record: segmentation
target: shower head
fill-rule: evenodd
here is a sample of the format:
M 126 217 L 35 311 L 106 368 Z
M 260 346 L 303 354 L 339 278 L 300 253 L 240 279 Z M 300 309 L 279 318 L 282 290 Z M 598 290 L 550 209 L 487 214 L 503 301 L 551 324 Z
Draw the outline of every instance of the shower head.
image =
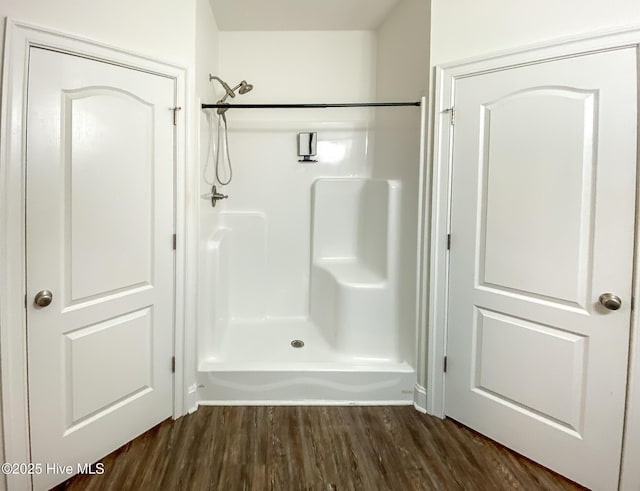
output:
M 240 82 L 239 87 L 239 94 L 243 95 L 249 92 L 253 89 L 253 85 L 248 83 L 244 80 Z
M 216 80 L 222 85 L 226 92 L 225 98 L 226 100 L 226 97 L 230 97 L 234 98 L 235 96 L 234 89 L 231 89 L 229 85 L 221 79 L 219 77 L 209 74 L 209 81 Z
M 216 80 L 222 85 L 226 92 L 223 98 L 218 101 L 218 104 L 224 104 L 226 100 L 230 97 L 234 98 L 236 95 L 235 91 L 238 90 L 239 94 L 243 95 L 249 92 L 253 89 L 253 85 L 250 84 L 243 80 L 237 85 L 231 89 L 228 84 L 218 77 L 213 75 L 209 74 L 209 81 Z M 218 114 L 224 114 L 228 108 L 218 108 Z

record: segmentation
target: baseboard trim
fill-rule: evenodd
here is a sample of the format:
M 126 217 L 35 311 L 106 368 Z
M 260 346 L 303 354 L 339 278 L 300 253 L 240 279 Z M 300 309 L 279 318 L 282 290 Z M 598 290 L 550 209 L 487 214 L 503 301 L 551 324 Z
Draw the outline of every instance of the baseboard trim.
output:
M 196 411 L 198 407 L 197 394 L 197 386 L 198 385 L 194 384 L 189 387 L 187 392 L 186 401 L 186 408 L 188 415 Z
M 416 410 L 422 413 L 427 414 L 427 392 L 425 388 L 420 385 L 416 383 L 414 390 L 414 406 Z

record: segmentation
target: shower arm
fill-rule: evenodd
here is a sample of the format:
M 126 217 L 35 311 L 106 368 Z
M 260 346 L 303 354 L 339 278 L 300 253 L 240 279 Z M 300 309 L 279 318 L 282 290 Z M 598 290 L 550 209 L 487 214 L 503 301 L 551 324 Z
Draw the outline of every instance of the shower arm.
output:
M 231 97 L 233 98 L 236 96 L 235 91 L 238 88 L 231 89 L 229 85 L 221 79 L 219 77 L 209 74 L 209 81 L 216 80 L 222 85 L 226 93 L 224 97 L 219 103 L 220 103 L 227 99 L 227 97 Z

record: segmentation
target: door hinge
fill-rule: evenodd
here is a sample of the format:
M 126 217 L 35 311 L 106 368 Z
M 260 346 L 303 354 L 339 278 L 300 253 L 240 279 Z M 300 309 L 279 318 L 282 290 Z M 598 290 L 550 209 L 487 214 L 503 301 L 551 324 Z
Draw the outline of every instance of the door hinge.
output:
M 171 369 L 172 373 L 175 373 L 176 369 L 176 360 L 175 356 L 172 356 L 171 363 Z
M 173 250 L 176 250 L 177 246 L 177 234 L 173 234 L 172 239 L 172 244 Z
M 450 250 L 451 248 L 451 234 L 448 234 L 447 237 L 447 250 Z
M 455 126 L 455 108 L 453 105 L 452 107 L 442 110 L 441 113 L 446 114 L 450 113 L 451 116 L 450 123 L 453 126 Z
M 447 361 L 448 359 L 446 355 L 444 358 L 443 365 L 443 370 L 445 374 L 447 371 Z
M 173 111 L 173 125 L 176 126 L 177 126 L 177 112 L 183 109 L 180 107 L 174 107 L 170 109 Z

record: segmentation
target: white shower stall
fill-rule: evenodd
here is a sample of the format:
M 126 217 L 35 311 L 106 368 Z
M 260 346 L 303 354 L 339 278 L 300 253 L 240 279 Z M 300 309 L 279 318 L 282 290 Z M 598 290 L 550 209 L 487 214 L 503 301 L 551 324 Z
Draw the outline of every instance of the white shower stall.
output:
M 210 200 L 200 199 L 200 239 L 197 347 L 197 398 L 200 404 L 413 404 L 416 390 L 418 213 L 420 179 L 423 174 L 421 150 L 423 107 L 299 109 L 229 109 L 226 114 L 233 179 L 227 186 L 216 183 L 218 192 L 229 196 L 212 207 Z M 394 62 L 390 50 L 401 41 L 391 13 L 389 29 L 338 31 L 218 31 L 217 76 L 233 84 L 244 79 L 254 86 L 251 92 L 226 102 L 258 104 L 420 101 L 426 89 L 426 72 L 409 83 L 392 84 L 388 70 Z M 201 116 L 201 194 L 209 193 L 215 174 L 218 123 L 215 109 L 207 109 Z M 302 132 L 317 133 L 317 163 L 298 162 L 297 135 Z M 214 103 L 226 92 L 214 81 L 208 103 Z

